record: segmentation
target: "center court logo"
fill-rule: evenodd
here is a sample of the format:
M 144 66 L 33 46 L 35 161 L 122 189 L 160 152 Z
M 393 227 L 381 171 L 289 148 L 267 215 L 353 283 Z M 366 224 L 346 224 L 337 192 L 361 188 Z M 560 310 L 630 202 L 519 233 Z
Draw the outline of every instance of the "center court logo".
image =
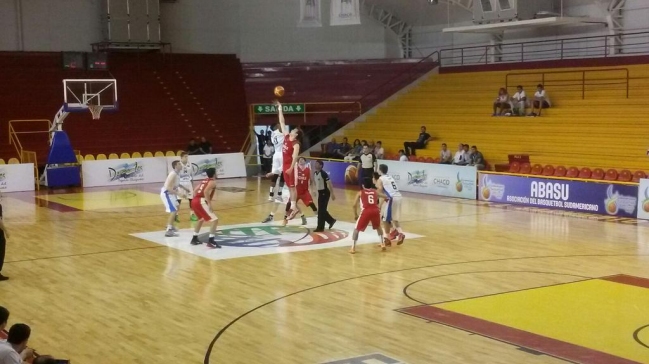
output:
M 136 162 L 131 163 L 126 163 L 117 165 L 113 168 L 108 167 L 109 173 L 109 182 L 118 181 L 122 182 L 127 181 L 138 181 L 144 179 L 144 166 Z
M 346 231 L 334 229 L 323 232 L 315 232 L 304 227 L 292 226 L 285 227 L 265 225 L 257 226 L 228 228 L 218 231 L 215 237 L 215 241 L 220 245 L 234 247 L 265 248 L 288 247 L 295 247 L 312 245 L 330 243 L 342 240 L 348 237 L 349 233 Z M 199 237 L 199 241 L 203 242 L 207 242 L 208 238 L 208 234 L 204 234 Z

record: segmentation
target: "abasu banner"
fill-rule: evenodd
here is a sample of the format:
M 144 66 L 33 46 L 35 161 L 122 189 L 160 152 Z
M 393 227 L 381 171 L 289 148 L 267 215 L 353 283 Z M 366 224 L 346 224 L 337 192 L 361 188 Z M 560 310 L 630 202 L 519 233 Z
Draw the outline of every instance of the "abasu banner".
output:
M 540 178 L 531 178 L 518 176 L 489 174 L 479 173 L 479 199 L 485 201 L 523 205 L 533 207 L 545 208 L 624 217 L 636 217 L 638 190 L 637 186 Z
M 8 192 L 31 191 L 35 191 L 35 185 L 34 164 L 30 163 L 23 164 L 18 164 L 0 165 L 0 192 Z
M 150 158 L 120 159 L 107 160 L 83 161 L 82 166 L 83 186 L 87 187 L 125 185 L 164 182 L 167 176 L 167 169 L 165 157 L 154 157 Z
M 192 165 L 193 172 L 192 174 L 195 180 L 203 179 L 207 177 L 206 170 L 210 168 L 215 168 L 216 170 L 217 178 L 228 178 L 247 177 L 243 153 L 230 153 L 228 154 L 193 155 L 188 156 L 188 160 Z M 166 171 L 171 172 L 172 170 L 171 163 L 176 160 L 180 160 L 180 157 L 166 157 L 167 161 Z
M 360 5 L 359 0 L 331 0 L 331 15 L 330 24 L 331 26 L 350 25 L 356 25 L 361 24 Z

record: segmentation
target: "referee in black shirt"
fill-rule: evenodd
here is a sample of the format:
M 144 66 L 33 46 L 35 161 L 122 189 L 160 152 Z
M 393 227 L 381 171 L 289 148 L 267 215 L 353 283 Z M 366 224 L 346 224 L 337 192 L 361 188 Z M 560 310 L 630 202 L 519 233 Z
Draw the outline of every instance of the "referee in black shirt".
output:
M 367 145 L 365 145 L 360 156 L 360 160 L 357 167 L 360 171 L 360 178 L 357 178 L 361 184 L 364 179 L 372 179 L 374 173 L 377 167 L 377 163 L 375 155 L 372 153 Z
M 329 229 L 332 228 L 336 221 L 329 213 L 327 209 L 330 197 L 335 201 L 335 196 L 333 192 L 333 188 L 329 176 L 323 169 L 323 162 L 317 159 L 315 168 L 314 179 L 318 193 L 318 208 L 317 227 L 315 232 L 320 232 L 324 231 L 325 223 L 329 224 Z

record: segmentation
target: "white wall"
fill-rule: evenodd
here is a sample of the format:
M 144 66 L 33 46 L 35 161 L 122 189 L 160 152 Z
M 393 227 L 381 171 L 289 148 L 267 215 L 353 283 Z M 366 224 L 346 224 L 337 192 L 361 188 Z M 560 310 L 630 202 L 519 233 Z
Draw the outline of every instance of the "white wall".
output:
M 163 39 L 172 42 L 175 52 L 226 53 L 236 53 L 245 62 L 304 60 L 351 59 L 399 57 L 399 47 L 396 37 L 389 35 L 382 25 L 368 17 L 362 17 L 362 25 L 333 27 L 329 26 L 330 1 L 323 1 L 322 11 L 324 27 L 315 28 L 296 28 L 299 17 L 299 2 L 295 0 L 245 0 L 194 1 L 180 0 L 176 3 L 162 4 Z

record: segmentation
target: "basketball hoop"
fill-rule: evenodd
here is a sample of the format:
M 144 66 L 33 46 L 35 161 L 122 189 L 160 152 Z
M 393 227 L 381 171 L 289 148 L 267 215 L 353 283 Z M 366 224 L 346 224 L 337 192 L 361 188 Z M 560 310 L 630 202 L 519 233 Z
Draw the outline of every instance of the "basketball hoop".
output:
M 94 120 L 100 119 L 100 116 L 103 109 L 103 106 L 101 105 L 88 105 L 88 108 L 90 111 Z

